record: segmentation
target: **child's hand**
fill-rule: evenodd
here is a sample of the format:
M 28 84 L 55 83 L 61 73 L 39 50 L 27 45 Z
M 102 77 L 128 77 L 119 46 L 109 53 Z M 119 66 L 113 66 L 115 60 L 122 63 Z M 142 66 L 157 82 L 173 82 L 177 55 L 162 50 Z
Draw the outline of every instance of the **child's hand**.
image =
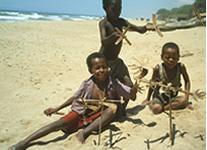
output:
M 147 75 L 148 73 L 148 69 L 144 68 L 142 68 L 141 72 L 138 77 L 140 79 L 141 79 Z
M 49 108 L 45 110 L 44 109 L 44 114 L 47 116 L 51 116 L 52 114 L 57 113 L 58 110 L 55 108 Z
M 113 37 L 118 39 L 121 35 L 117 32 L 113 32 L 112 35 Z

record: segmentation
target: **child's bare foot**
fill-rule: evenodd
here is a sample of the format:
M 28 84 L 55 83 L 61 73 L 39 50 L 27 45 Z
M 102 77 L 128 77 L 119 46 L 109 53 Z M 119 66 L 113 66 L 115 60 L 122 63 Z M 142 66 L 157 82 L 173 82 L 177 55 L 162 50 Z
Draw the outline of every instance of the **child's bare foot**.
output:
M 190 103 L 187 107 L 191 110 L 194 110 L 194 108 Z
M 12 146 L 7 149 L 9 150 L 24 150 L 24 148 L 21 142 L 17 143 L 19 144 L 13 145 Z
M 82 132 L 83 131 L 79 132 L 79 133 L 75 135 L 76 139 L 78 140 L 80 144 L 84 144 L 85 140 L 84 136 Z
M 141 106 L 145 106 L 150 104 L 151 102 L 152 101 L 144 100 L 141 104 Z

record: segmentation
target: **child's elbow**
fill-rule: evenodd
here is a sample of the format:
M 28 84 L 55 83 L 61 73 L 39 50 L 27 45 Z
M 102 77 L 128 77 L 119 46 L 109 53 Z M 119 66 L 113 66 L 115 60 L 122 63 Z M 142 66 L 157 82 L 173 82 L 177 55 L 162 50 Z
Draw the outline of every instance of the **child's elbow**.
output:
M 136 99 L 136 95 L 134 96 L 132 96 L 131 99 L 133 101 L 137 100 Z

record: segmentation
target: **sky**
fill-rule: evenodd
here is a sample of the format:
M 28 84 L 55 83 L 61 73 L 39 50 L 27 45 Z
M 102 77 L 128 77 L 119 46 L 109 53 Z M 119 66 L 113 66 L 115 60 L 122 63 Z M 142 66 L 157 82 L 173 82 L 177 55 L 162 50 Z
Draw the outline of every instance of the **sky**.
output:
M 90 15 L 105 16 L 105 13 L 102 7 L 102 0 L 0 0 L 0 10 L 18 10 L 29 11 L 50 12 L 60 13 L 75 14 L 81 14 Z M 121 16 L 123 17 L 135 19 L 136 18 L 151 18 L 153 13 L 156 13 L 158 9 L 164 8 L 170 10 L 173 8 L 183 6 L 181 5 L 191 4 L 195 2 L 195 0 L 122 0 L 122 12 Z

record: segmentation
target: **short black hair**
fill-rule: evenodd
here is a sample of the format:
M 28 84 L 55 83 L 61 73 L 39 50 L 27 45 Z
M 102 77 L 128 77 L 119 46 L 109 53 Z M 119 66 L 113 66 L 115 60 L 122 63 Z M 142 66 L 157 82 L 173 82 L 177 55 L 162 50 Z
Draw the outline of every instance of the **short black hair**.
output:
M 103 2 L 103 7 L 108 7 L 110 5 L 112 0 L 105 0 L 101 1 Z M 121 1 L 123 0 L 119 0 Z
M 180 55 L 180 51 L 178 45 L 172 42 L 167 42 L 169 43 L 164 44 L 162 48 L 162 55 L 164 55 L 166 49 L 168 48 L 172 48 L 177 50 L 178 57 Z
M 99 58 L 104 58 L 106 60 L 104 55 L 102 53 L 98 52 L 95 52 L 91 54 L 87 57 L 86 62 L 89 69 L 92 69 L 93 65 L 92 63 L 92 59 Z
M 106 7 L 110 5 L 111 1 L 112 0 L 103 0 L 103 6 L 107 6 Z

